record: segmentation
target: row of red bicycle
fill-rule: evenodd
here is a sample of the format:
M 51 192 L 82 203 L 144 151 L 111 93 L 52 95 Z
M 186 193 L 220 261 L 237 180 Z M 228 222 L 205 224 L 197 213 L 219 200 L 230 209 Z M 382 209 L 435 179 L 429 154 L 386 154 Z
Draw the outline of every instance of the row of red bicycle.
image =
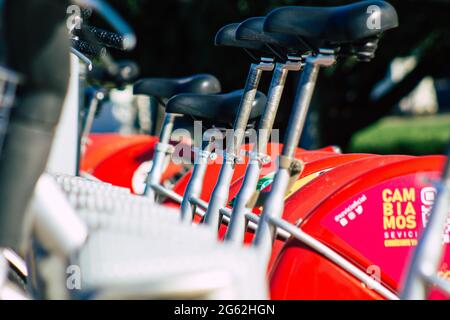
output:
M 431 156 L 417 157 L 397 155 L 383 156 L 372 154 L 342 154 L 337 147 L 330 147 L 312 152 L 296 148 L 294 155 L 303 164 L 284 194 L 283 219 L 324 245 L 361 270 L 379 279 L 385 288 L 396 294 L 400 292 L 412 253 L 428 220 L 436 195 L 435 181 L 439 181 L 445 162 L 444 156 Z M 313 37 L 301 16 L 316 11 L 328 18 L 347 15 L 353 33 L 361 32 L 366 42 L 358 38 L 341 40 L 340 28 L 306 41 L 309 45 L 314 41 L 325 43 L 336 39 L 335 47 L 355 46 L 353 53 L 370 60 L 374 52 L 365 52 L 372 42 L 377 42 L 381 30 L 369 35 L 365 24 L 360 31 L 353 23 L 351 15 L 361 14 L 364 19 L 370 19 L 365 10 L 371 5 L 380 5 L 384 30 L 397 25 L 395 11 L 388 4 L 368 1 L 346 7 L 328 8 L 309 8 L 293 7 L 274 11 L 265 18 L 251 18 L 224 31 L 228 34 L 234 32 L 237 40 L 223 40 L 219 31 L 215 44 L 233 46 L 253 50 L 255 56 L 275 58 L 279 70 L 295 63 L 292 54 L 294 46 L 299 57 L 308 54 L 313 47 L 305 48 L 288 37 L 293 34 L 303 37 Z M 269 269 L 272 299 L 360 299 L 387 298 L 362 282 L 353 274 L 314 248 L 292 236 L 288 239 L 279 239 L 274 242 Z M 119 135 L 91 134 L 91 143 L 83 159 L 82 169 L 102 180 L 140 193 L 159 139 L 143 135 L 130 138 Z M 277 172 L 277 157 L 283 154 L 283 144 L 268 143 L 266 153 L 271 155 L 271 161 L 262 164 L 253 198 L 257 198 L 248 209 L 260 216 Z M 205 213 L 197 212 L 197 206 L 210 203 L 222 168 L 223 157 L 208 161 L 202 189 L 197 196 L 202 201 L 196 202 L 194 221 L 202 223 Z M 169 206 L 180 207 L 180 198 L 185 194 L 193 177 L 191 170 L 175 181 L 171 193 L 156 189 L 159 201 Z M 243 187 L 248 164 L 253 160 L 248 152 L 244 162 L 236 163 L 229 188 L 227 204 L 230 211 Z M 158 79 L 144 79 L 135 84 L 135 93 L 157 95 L 155 87 Z M 157 182 L 162 185 L 184 169 L 182 165 L 171 163 L 159 174 Z M 447 249 L 438 273 L 448 279 L 448 263 L 450 256 Z M 254 230 L 247 229 L 244 242 L 251 243 L 254 237 Z M 271 39 L 267 32 L 281 32 L 285 39 Z M 219 238 L 225 237 L 228 221 L 220 225 Z M 277 98 L 274 91 L 269 91 L 267 99 L 274 104 Z M 325 28 L 327 20 L 314 22 L 312 26 Z M 448 226 L 444 232 L 444 243 L 448 243 L 450 230 Z M 243 149 L 252 151 L 253 145 L 244 145 Z M 191 102 L 201 101 L 201 97 L 193 96 Z M 436 291 L 431 297 L 445 297 Z M 272 90 L 281 84 L 272 82 Z M 268 54 L 262 50 L 274 50 Z M 315 51 L 320 55 L 320 46 Z M 175 97 L 168 105 L 177 101 Z M 174 79 L 173 84 L 180 80 Z

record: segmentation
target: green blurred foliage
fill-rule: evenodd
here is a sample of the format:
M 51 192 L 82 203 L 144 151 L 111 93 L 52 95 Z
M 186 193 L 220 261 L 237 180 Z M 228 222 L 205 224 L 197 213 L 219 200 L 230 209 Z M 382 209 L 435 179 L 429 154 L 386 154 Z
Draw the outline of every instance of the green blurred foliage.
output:
M 379 121 L 354 135 L 351 141 L 349 151 L 358 153 L 397 154 L 428 155 L 427 154 L 443 154 L 450 138 L 450 115 L 439 115 L 437 116 L 397 117 L 387 117 Z

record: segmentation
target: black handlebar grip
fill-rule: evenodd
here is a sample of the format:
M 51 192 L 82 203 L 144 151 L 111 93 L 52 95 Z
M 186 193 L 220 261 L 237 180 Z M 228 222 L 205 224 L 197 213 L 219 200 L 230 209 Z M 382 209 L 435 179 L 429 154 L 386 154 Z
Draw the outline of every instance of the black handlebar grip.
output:
M 90 33 L 94 35 L 99 43 L 102 45 L 124 51 L 126 50 L 126 46 L 124 44 L 124 37 L 119 34 L 113 32 L 105 31 L 105 30 L 90 26 L 85 26 L 84 29 L 85 31 Z
M 83 20 L 87 20 L 91 17 L 93 13 L 93 9 L 91 8 L 82 8 L 81 11 L 81 17 Z
M 100 57 L 106 54 L 106 48 L 98 46 L 92 45 L 89 43 L 85 41 L 81 40 L 76 40 L 72 39 L 71 41 L 72 43 L 72 47 L 80 52 L 85 55 L 93 57 Z

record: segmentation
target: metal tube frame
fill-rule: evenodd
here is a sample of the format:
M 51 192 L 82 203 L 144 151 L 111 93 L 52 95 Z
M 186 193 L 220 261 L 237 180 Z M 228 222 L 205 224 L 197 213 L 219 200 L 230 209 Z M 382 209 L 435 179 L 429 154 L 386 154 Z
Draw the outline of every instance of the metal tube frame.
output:
M 240 106 L 233 128 L 233 139 L 227 139 L 227 145 L 223 160 L 224 162 L 221 168 L 218 180 L 211 197 L 209 205 L 204 218 L 204 223 L 213 229 L 217 230 L 219 226 L 220 209 L 226 206 L 229 194 L 229 189 L 233 175 L 236 163 L 242 162 L 240 153 L 242 145 L 244 141 L 246 129 L 261 77 L 263 71 L 272 71 L 274 67 L 273 59 L 269 58 L 262 58 L 260 63 L 251 65 Z
M 87 144 L 89 139 L 89 135 L 91 132 L 94 120 L 99 104 L 104 100 L 105 96 L 105 92 L 101 89 L 97 89 L 94 93 L 89 105 L 87 113 L 81 132 L 81 152 L 82 156 L 85 153 Z
M 277 63 L 275 69 L 268 95 L 268 98 L 264 113 L 261 119 L 259 128 L 257 144 L 255 151 L 250 154 L 250 161 L 248 166 L 246 172 L 242 186 L 236 198 L 236 202 L 233 206 L 230 222 L 224 240 L 238 244 L 242 244 L 245 236 L 246 224 L 245 212 L 248 204 L 254 194 L 263 165 L 269 162 L 270 158 L 267 154 L 267 146 L 273 126 L 289 71 L 300 71 L 303 65 L 301 59 L 296 57 L 289 57 L 290 59 L 285 63 Z
M 257 231 L 261 229 L 258 225 L 265 224 L 270 226 L 274 231 L 275 236 L 280 239 L 286 240 L 292 237 L 317 251 L 334 263 L 363 282 L 369 285 L 377 292 L 386 298 L 392 300 L 397 300 L 398 296 L 382 284 L 376 281 L 349 261 L 329 247 L 305 233 L 298 227 L 282 219 L 275 216 L 268 215 L 260 217 L 252 213 L 249 209 L 244 210 L 245 222 L 245 229 Z M 204 217 L 208 208 L 208 203 L 200 199 L 194 197 L 190 197 L 191 204 L 195 205 L 195 214 Z M 166 189 L 158 184 L 153 186 L 159 193 L 170 198 L 178 203 L 182 203 L 183 197 L 172 191 Z M 327 66 L 334 62 L 334 56 L 330 54 L 330 57 L 323 57 L 319 56 L 306 60 L 311 64 L 315 64 Z M 228 208 L 220 208 L 220 215 L 224 223 L 230 223 L 232 215 L 232 210 Z M 266 250 L 255 242 L 254 246 L 256 250 L 261 250 L 263 255 L 267 254 Z M 309 81 L 300 81 L 305 84 L 298 86 L 303 89 L 309 85 Z M 314 88 L 309 88 L 311 96 Z M 321 62 L 321 58 L 327 62 Z M 304 79 L 305 75 L 301 77 Z M 300 140 L 300 133 L 298 138 Z
M 191 198 L 196 198 L 200 197 L 201 192 L 206 171 L 209 159 L 211 158 L 211 153 L 214 147 L 214 136 L 206 136 L 206 132 L 203 141 L 204 141 L 202 149 L 196 152 L 196 158 L 193 169 L 192 174 L 184 194 L 183 199 L 181 203 L 181 217 L 182 221 L 188 223 L 192 223 L 193 218 L 196 211 L 197 207 L 195 203 L 191 202 Z
M 144 195 L 152 199 L 155 199 L 158 193 L 153 187 L 160 184 L 162 175 L 164 170 L 164 166 L 167 158 L 171 157 L 174 151 L 174 147 L 170 143 L 171 135 L 173 131 L 175 119 L 178 115 L 166 113 L 164 123 L 160 135 L 160 140 L 157 144 L 154 153 L 152 165 L 151 169 L 147 178 Z
M 256 233 L 254 241 L 254 245 L 260 248 L 265 259 L 269 259 L 275 237 L 276 228 L 268 222 L 271 217 L 278 218 L 282 217 L 284 206 L 284 197 L 287 191 L 290 177 L 301 169 L 302 164 L 294 158 L 295 150 L 299 143 L 317 79 L 320 68 L 330 66 L 334 64 L 336 60 L 333 50 L 321 50 L 319 54 L 315 56 L 309 56 L 306 60 L 305 67 L 298 85 L 297 94 L 294 101 L 293 108 L 289 122 L 282 154 L 279 158 L 279 166 L 274 179 L 269 197 L 264 205 L 262 216 L 262 220 L 259 224 Z
M 0 254 L 0 300 L 29 300 L 30 298 L 26 292 L 10 282 L 8 278 L 9 261 L 7 259 L 3 254 Z

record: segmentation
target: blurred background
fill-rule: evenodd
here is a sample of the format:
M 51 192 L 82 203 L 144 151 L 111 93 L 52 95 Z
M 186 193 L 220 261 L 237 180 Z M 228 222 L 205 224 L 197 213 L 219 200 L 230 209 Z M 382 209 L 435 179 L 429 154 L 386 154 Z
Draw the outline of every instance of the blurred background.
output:
M 328 145 L 338 145 L 346 152 L 360 152 L 422 154 L 443 153 L 450 135 L 450 27 L 450 0 L 390 0 L 399 13 L 400 27 L 387 33 L 382 40 L 375 60 L 369 63 L 357 63 L 353 59 L 322 71 L 308 121 L 308 128 L 302 139 L 302 145 L 310 149 Z M 219 48 L 214 46 L 214 37 L 219 28 L 228 23 L 241 21 L 249 17 L 264 15 L 275 7 L 285 5 L 338 5 L 351 3 L 356 1 L 330 0 L 299 1 L 285 0 L 167 0 L 162 1 L 140 0 L 110 0 L 111 4 L 131 23 L 138 35 L 138 45 L 136 50 L 130 54 L 112 53 L 117 58 L 132 58 L 139 64 L 142 76 L 175 77 L 207 72 L 215 75 L 221 80 L 224 92 L 243 88 L 250 60 L 245 53 L 233 48 Z M 297 78 L 291 75 L 284 97 L 276 124 L 281 130 L 285 128 Z M 266 92 L 270 79 L 263 80 L 262 92 Z

